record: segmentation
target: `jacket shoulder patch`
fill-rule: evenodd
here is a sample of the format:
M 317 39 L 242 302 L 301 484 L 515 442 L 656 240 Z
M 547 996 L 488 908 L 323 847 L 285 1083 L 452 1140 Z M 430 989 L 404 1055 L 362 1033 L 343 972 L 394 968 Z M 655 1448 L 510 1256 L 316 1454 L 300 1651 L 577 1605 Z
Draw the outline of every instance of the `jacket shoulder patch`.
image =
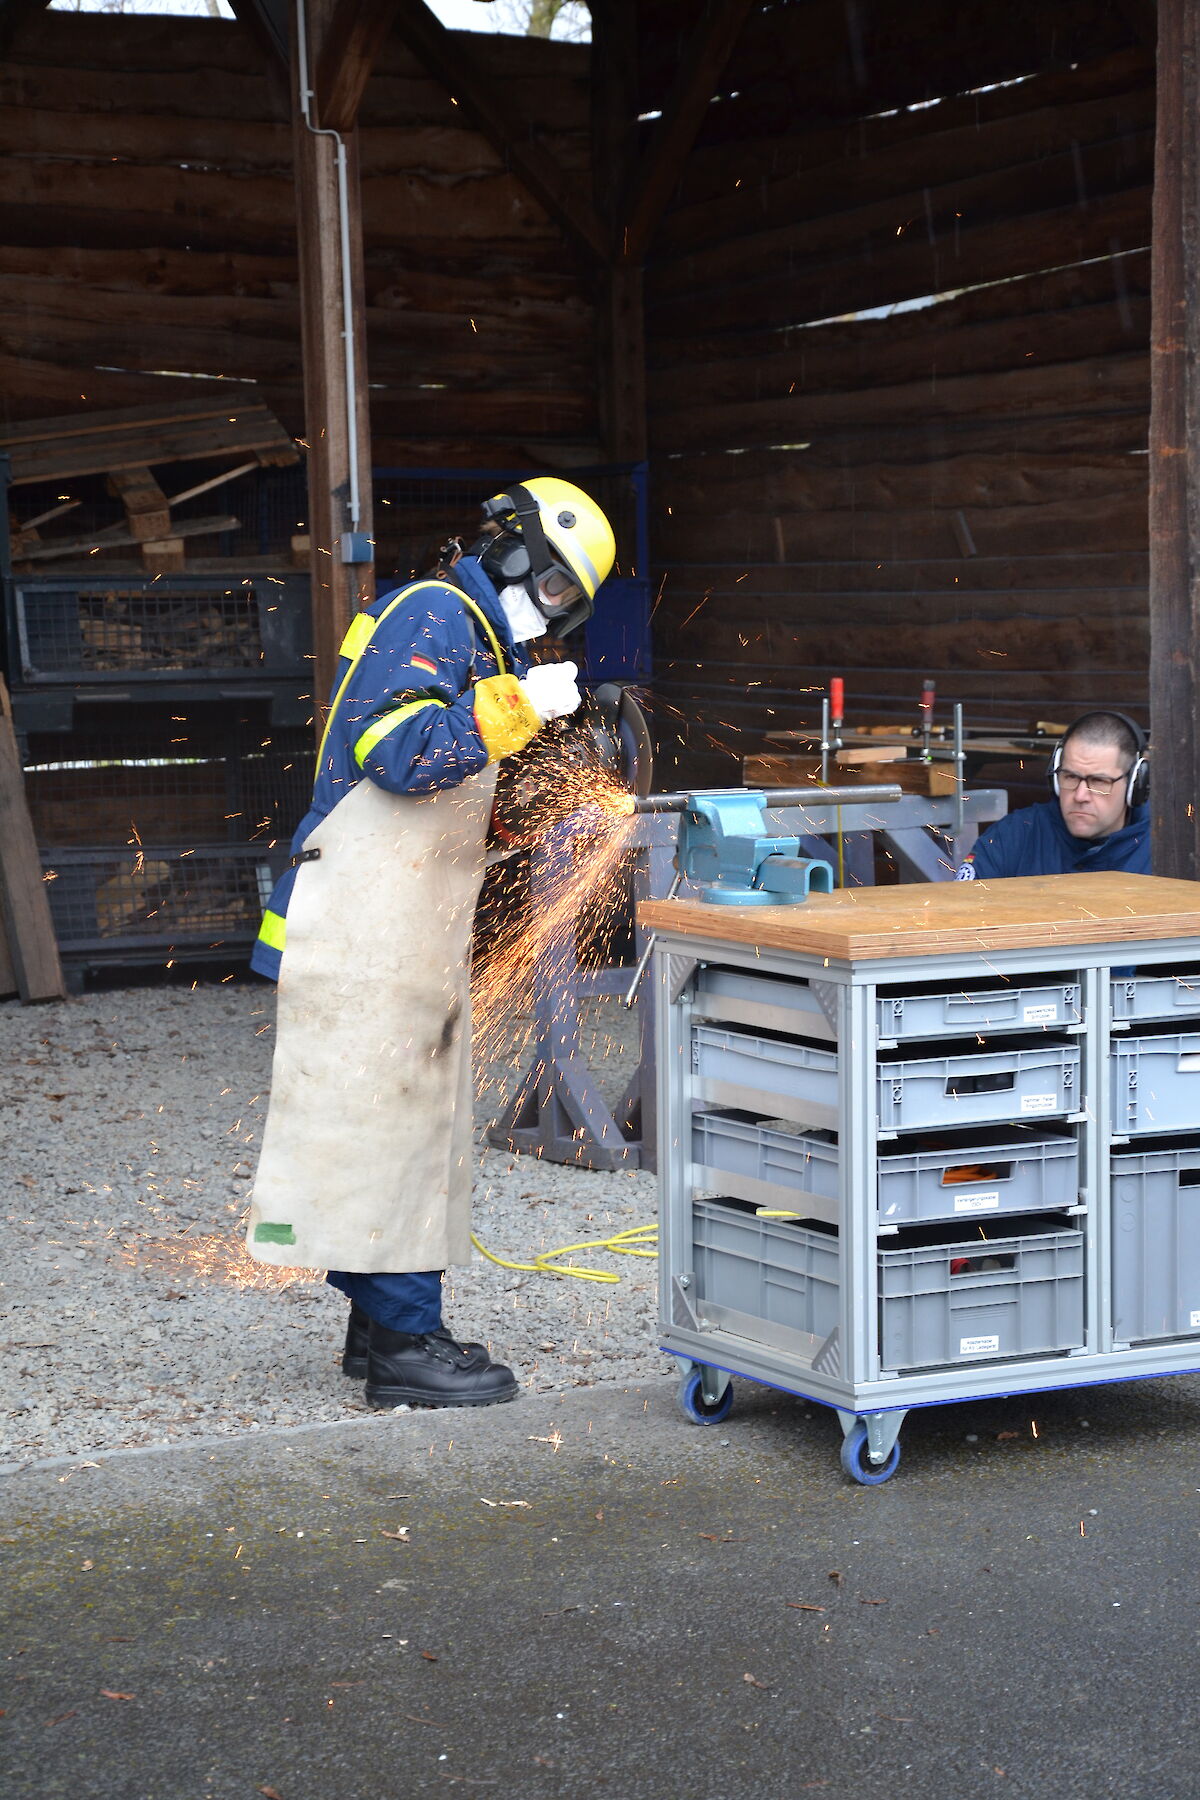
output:
M 437 675 L 437 663 L 418 653 L 413 653 L 409 659 L 410 665 L 432 675 Z

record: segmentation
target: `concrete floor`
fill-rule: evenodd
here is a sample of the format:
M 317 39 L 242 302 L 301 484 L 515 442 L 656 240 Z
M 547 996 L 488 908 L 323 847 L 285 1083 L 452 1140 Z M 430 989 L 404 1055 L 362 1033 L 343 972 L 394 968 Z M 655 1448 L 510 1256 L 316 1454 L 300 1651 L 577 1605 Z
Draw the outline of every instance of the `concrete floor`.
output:
M 676 1417 L 673 1383 L 533 1397 L 491 1411 L 395 1415 L 16 1473 L 0 1484 L 0 1549 L 5 1559 L 0 1791 L 10 1800 L 393 1800 L 446 1790 L 638 1800 L 799 1800 L 808 1793 L 1037 1800 L 1195 1800 L 1196 1774 L 1200 1379 L 1184 1378 L 939 1408 L 909 1416 L 898 1475 L 878 1490 L 851 1486 L 840 1473 L 834 1415 L 743 1382 L 726 1424 L 700 1431 Z

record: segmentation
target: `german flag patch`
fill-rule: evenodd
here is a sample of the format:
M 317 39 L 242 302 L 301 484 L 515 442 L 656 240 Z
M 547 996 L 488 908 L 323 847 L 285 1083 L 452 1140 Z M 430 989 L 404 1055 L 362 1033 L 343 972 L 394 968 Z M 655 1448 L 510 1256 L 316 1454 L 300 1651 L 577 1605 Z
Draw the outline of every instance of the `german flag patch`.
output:
M 432 675 L 437 674 L 437 664 L 419 654 L 414 653 L 410 658 L 410 665 Z

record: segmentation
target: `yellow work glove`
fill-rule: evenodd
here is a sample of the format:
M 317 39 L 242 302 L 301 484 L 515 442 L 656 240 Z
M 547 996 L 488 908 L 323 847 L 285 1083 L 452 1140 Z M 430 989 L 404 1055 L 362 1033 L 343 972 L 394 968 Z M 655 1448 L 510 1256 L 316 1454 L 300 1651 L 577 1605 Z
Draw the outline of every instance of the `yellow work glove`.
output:
M 497 761 L 522 749 L 535 735 L 543 722 L 538 712 L 528 699 L 518 678 L 510 674 L 484 678 L 474 685 L 473 706 L 476 726 L 488 752 L 489 761 Z

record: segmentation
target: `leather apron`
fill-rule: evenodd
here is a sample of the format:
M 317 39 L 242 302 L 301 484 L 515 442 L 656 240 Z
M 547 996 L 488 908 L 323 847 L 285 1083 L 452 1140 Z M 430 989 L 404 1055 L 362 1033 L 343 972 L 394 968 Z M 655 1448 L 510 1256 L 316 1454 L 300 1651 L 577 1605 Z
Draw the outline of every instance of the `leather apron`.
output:
M 266 1263 L 371 1273 L 442 1269 L 471 1257 L 472 1113 L 470 946 L 496 772 L 493 765 L 455 787 L 422 796 L 393 795 L 363 778 L 313 831 L 303 847 L 321 855 L 300 865 L 287 909 L 287 939 L 281 966 L 271 1096 L 248 1228 L 250 1255 Z

